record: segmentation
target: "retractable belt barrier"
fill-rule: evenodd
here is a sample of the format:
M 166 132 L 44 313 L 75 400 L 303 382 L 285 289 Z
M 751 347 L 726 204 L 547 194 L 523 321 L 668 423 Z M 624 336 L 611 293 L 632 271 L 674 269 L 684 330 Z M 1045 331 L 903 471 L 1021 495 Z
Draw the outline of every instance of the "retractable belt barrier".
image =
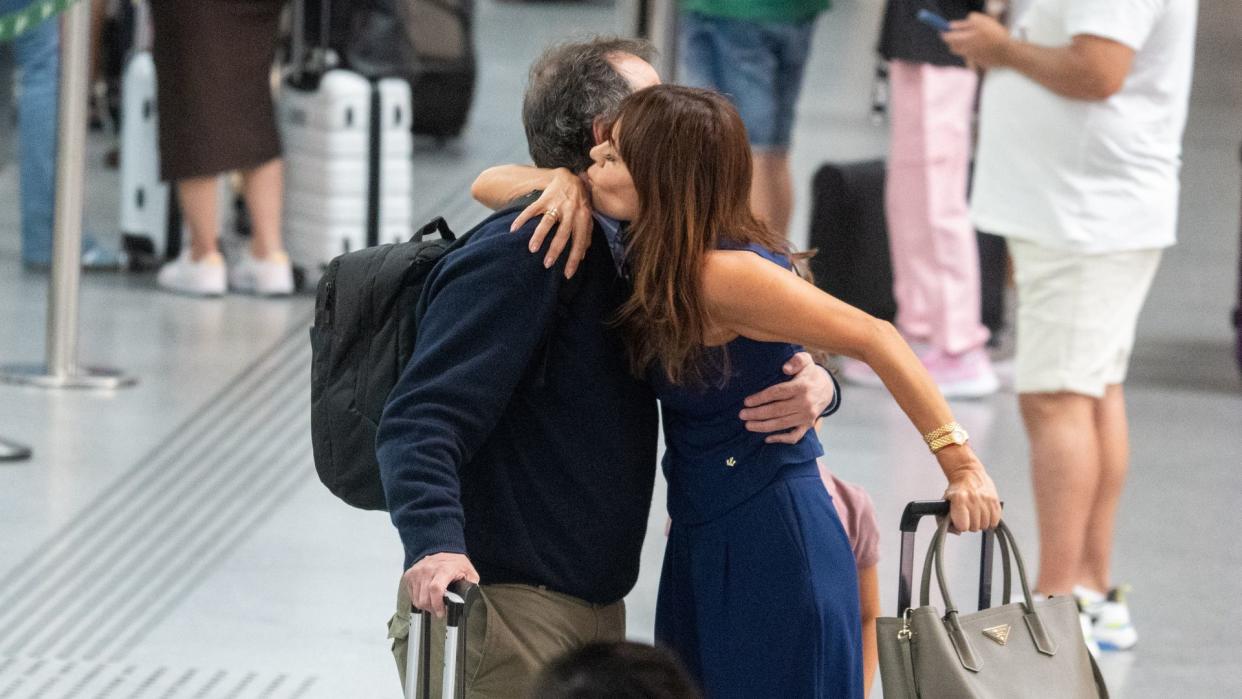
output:
M 74 0 L 35 0 L 14 12 L 14 0 L 0 0 L 0 43 L 10 39 L 66 10 L 60 45 L 61 72 L 58 95 L 57 154 L 56 158 L 53 251 L 49 285 L 45 363 L 0 366 L 0 381 L 45 388 L 112 389 L 132 385 L 136 380 L 113 370 L 79 366 L 77 358 L 79 289 L 80 285 L 82 225 L 85 197 L 85 157 L 88 102 L 91 4 Z

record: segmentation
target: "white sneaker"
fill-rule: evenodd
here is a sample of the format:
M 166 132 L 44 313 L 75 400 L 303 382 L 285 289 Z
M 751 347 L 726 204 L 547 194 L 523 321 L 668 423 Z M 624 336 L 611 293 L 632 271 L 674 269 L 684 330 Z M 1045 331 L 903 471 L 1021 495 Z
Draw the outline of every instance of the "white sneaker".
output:
M 1111 590 L 1106 594 L 1085 588 L 1076 587 L 1074 593 L 1079 602 L 1080 609 L 1090 616 L 1093 624 L 1093 635 L 1102 650 L 1119 651 L 1129 650 L 1137 646 L 1137 632 L 1132 623 L 1126 599 L 1130 586 L 1122 585 Z
M 294 291 L 292 268 L 287 254 L 282 251 L 271 254 L 263 259 L 255 258 L 247 248 L 242 251 L 237 261 L 229 271 L 230 286 L 237 291 L 267 296 L 288 295 Z
M 227 274 L 223 258 L 218 252 L 214 252 L 199 260 L 193 260 L 188 247 L 174 260 L 163 265 L 156 276 L 158 285 L 170 291 L 197 296 L 219 296 L 225 293 L 227 286 Z

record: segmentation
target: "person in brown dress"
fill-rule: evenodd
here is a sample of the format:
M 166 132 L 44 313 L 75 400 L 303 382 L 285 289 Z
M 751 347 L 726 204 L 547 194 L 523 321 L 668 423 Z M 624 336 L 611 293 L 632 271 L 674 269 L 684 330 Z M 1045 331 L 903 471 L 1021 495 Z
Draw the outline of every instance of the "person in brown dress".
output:
M 292 270 L 281 239 L 281 213 L 283 180 L 281 148 L 276 126 L 270 79 L 283 0 L 163 0 L 151 4 L 154 31 L 153 56 L 156 67 L 161 176 L 174 184 L 191 236 L 179 257 L 163 266 L 158 275 L 159 285 L 172 291 L 203 296 L 223 295 L 227 288 L 264 295 L 289 294 L 293 289 Z M 226 266 L 218 246 L 218 175 L 234 171 L 241 172 L 244 199 L 253 226 L 249 248 Z

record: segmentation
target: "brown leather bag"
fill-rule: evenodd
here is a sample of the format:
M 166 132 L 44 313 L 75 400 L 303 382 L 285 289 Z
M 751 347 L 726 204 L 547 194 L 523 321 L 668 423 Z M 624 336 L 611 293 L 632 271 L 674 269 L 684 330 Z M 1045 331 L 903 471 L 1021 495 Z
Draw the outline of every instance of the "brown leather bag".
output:
M 1107 699 L 1108 692 L 1097 667 L 1084 642 L 1075 601 L 1069 597 L 1055 597 L 1035 603 L 1030 591 L 1023 561 L 1009 528 L 1002 522 L 995 531 L 1001 552 L 1004 578 L 1002 606 L 962 615 L 954 604 L 944 578 L 943 551 L 949 519 L 943 517 L 928 549 L 923 569 L 919 608 L 899 610 L 902 616 L 877 619 L 877 630 L 881 673 L 885 699 L 1014 699 L 1055 697 L 1067 699 Z M 1010 603 L 1011 571 L 1010 552 L 1017 567 L 1023 600 Z M 932 567 L 946 607 L 944 614 L 929 603 Z M 908 569 L 903 577 L 904 590 L 909 590 Z

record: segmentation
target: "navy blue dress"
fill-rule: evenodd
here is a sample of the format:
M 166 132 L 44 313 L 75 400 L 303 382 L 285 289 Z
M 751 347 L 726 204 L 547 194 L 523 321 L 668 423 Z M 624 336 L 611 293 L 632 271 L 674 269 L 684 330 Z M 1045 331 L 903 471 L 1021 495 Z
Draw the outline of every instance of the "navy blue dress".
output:
M 708 365 L 729 367 L 722 384 L 720 368 L 709 371 L 704 385 L 671 385 L 659 370 L 650 377 L 661 402 L 666 448 L 663 466 L 669 485 L 668 505 L 672 526 L 665 554 L 657 606 L 656 640 L 674 650 L 698 679 L 708 698 L 862 698 L 861 638 L 857 573 L 849 543 L 830 497 L 820 479 L 816 459 L 824 452 L 813 430 L 795 445 L 765 444 L 763 434 L 748 432 L 738 416 L 746 397 L 785 379 L 781 366 L 801 347 L 739 338 L 721 348 L 710 349 Z M 788 259 L 752 245 L 748 249 L 788 269 Z

